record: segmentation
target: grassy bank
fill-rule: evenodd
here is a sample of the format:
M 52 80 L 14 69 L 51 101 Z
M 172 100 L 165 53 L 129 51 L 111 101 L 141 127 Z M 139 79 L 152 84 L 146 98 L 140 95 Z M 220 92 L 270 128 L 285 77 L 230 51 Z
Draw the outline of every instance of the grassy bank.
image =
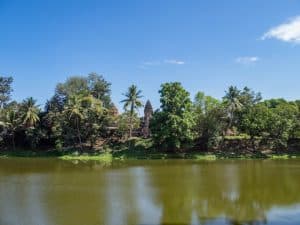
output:
M 271 159 L 275 160 L 282 159 L 287 159 L 300 158 L 300 155 L 292 154 L 278 154 L 256 155 L 242 155 L 231 153 L 213 153 L 209 152 L 205 153 L 194 152 L 182 153 L 181 152 L 175 153 L 164 153 L 152 151 L 138 151 L 134 152 L 133 150 L 122 150 L 124 151 L 119 151 L 92 153 L 73 154 L 67 153 L 60 153 L 48 151 L 47 153 L 38 153 L 34 151 L 30 151 L 10 152 L 0 153 L 0 158 L 22 157 L 23 158 L 55 158 L 63 160 L 94 161 L 99 161 L 107 163 L 116 160 L 151 160 L 182 159 L 186 159 L 204 161 L 210 161 L 226 159 Z
M 160 151 L 154 148 L 151 139 L 142 139 L 137 138 L 121 143 L 115 143 L 104 147 L 105 150 L 92 150 L 80 151 L 72 149 L 66 149 L 62 151 L 54 150 L 45 150 L 35 151 L 27 150 L 5 151 L 0 152 L 0 158 L 11 157 L 42 157 L 57 158 L 63 160 L 95 161 L 107 162 L 111 162 L 114 160 L 144 160 L 167 159 L 186 159 L 212 161 L 220 159 L 281 159 L 300 158 L 300 155 L 295 153 L 276 153 L 272 152 L 264 153 L 258 151 L 250 153 L 240 153 L 232 151 L 226 151 L 218 150 L 210 152 L 191 151 L 175 152 L 166 152 Z

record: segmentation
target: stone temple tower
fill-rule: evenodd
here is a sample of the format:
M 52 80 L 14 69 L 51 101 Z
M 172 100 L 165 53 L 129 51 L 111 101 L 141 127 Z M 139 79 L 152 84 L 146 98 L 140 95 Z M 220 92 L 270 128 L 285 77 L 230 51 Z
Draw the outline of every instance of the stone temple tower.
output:
M 150 131 L 149 127 L 150 123 L 150 119 L 152 118 L 153 113 L 153 109 L 150 101 L 148 100 L 147 100 L 144 110 L 144 117 L 142 132 L 144 137 L 146 138 L 150 136 Z

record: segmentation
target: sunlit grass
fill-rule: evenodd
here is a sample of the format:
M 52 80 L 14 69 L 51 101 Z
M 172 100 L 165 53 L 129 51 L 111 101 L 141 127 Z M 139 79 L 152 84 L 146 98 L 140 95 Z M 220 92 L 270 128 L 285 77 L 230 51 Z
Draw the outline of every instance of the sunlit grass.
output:
M 112 154 L 108 153 L 102 153 L 104 154 L 94 155 L 64 155 L 59 157 L 59 159 L 66 160 L 71 160 L 88 161 L 99 161 L 103 162 L 108 163 L 112 162 L 113 158 Z
M 208 154 L 204 155 L 197 154 L 193 157 L 197 160 L 199 160 L 212 161 L 217 160 L 217 156 L 212 154 Z
M 286 154 L 282 154 L 284 155 L 270 155 L 270 157 L 268 158 L 275 159 L 287 159 L 291 158 L 290 155 Z

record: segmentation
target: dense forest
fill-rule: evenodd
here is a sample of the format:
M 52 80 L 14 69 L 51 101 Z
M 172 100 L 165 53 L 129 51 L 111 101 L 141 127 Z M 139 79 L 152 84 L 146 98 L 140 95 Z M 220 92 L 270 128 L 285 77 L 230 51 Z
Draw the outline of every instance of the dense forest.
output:
M 51 149 L 62 150 L 70 148 L 82 151 L 89 150 L 102 150 L 107 144 L 111 146 L 126 142 L 135 138 L 150 140 L 154 148 L 161 151 L 186 151 L 197 148 L 200 150 L 217 149 L 225 139 L 244 139 L 251 143 L 254 149 L 261 143 L 267 143 L 269 149 L 286 149 L 289 140 L 300 138 L 300 100 L 290 101 L 283 99 L 275 99 L 263 100 L 261 94 L 253 91 L 247 87 L 241 89 L 231 86 L 226 90 L 223 99 L 217 99 L 199 91 L 193 99 L 179 82 L 163 83 L 159 91 L 160 97 L 160 109 L 153 110 L 149 99 L 144 105 L 142 91 L 135 85 L 129 86 L 121 102 L 125 110 L 120 114 L 111 99 L 111 84 L 100 75 L 92 73 L 86 76 L 74 76 L 69 78 L 63 83 L 57 84 L 53 96 L 48 100 L 43 108 L 37 104 L 36 100 L 32 97 L 27 98 L 20 102 L 15 101 L 11 99 L 13 77 L 0 77 L 0 147 L 3 151 L 23 149 L 40 150 Z M 139 110 L 144 108 L 144 115 L 140 117 Z

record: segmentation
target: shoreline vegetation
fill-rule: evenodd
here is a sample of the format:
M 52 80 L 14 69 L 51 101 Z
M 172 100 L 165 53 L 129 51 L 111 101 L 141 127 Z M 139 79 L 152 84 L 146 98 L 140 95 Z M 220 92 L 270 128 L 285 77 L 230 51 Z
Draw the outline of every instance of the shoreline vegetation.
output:
M 19 149 L 14 151 L 0 151 L 0 158 L 11 158 L 15 157 L 20 158 L 52 158 L 70 161 L 95 161 L 103 163 L 110 163 L 113 161 L 140 160 L 159 160 L 182 159 L 186 159 L 198 161 L 211 161 L 229 159 L 243 160 L 256 159 L 291 159 L 300 158 L 300 154 L 296 152 L 289 152 L 283 151 L 279 152 L 267 151 L 263 152 L 257 151 L 249 153 L 245 152 L 227 151 L 218 150 L 207 152 L 193 150 L 193 151 L 162 152 L 155 149 L 151 146 L 147 148 L 136 145 L 130 147 L 130 143 L 126 143 L 119 149 L 112 149 L 108 147 L 104 150 L 92 150 L 88 149 L 80 153 L 79 149 L 75 150 L 71 149 L 59 150 L 52 149 L 52 150 L 24 150 Z M 149 139 L 135 139 L 139 144 L 149 142 Z
M 142 91 L 135 85 L 131 85 L 123 95 L 123 100 L 119 102 L 123 105 L 123 112 L 120 112 L 111 100 L 111 84 L 105 80 L 103 76 L 94 73 L 84 76 L 74 76 L 69 78 L 63 83 L 57 84 L 54 94 L 46 103 L 44 107 L 38 105 L 32 96 L 18 103 L 11 99 L 13 77 L 0 77 L 0 157 L 53 157 L 65 160 L 95 161 L 110 162 L 114 160 L 139 159 L 183 159 L 206 160 L 212 161 L 218 159 L 280 159 L 297 158 L 300 153 L 300 100 L 288 101 L 284 99 L 270 99 L 264 100 L 259 92 L 255 92 L 247 87 L 240 89 L 234 86 L 230 86 L 222 99 L 216 99 L 199 91 L 192 100 L 189 92 L 178 82 L 171 82 L 162 84 L 159 91 L 160 99 L 160 105 L 159 109 L 153 109 L 150 100 L 143 102 L 144 97 Z M 143 115 L 139 115 L 139 109 L 143 109 Z
M 165 160 L 180 159 L 185 160 L 206 161 L 227 160 L 225 159 L 238 160 L 252 160 L 263 159 L 261 160 L 270 159 L 275 160 L 296 159 L 300 158 L 300 155 L 296 154 L 276 153 L 269 154 L 247 155 L 238 155 L 234 153 L 229 154 L 225 154 L 221 152 L 215 153 L 201 153 L 197 152 L 181 153 L 156 153 L 146 154 L 142 157 L 140 154 L 136 155 L 131 154 L 131 156 L 123 155 L 112 153 L 107 152 L 103 153 L 82 153 L 84 154 L 57 153 L 54 149 L 53 152 L 41 153 L 34 151 L 21 151 L 15 152 L 11 151 L 7 152 L 1 152 L 0 159 L 3 158 L 53 158 L 68 161 L 95 161 L 103 163 L 110 163 L 114 161 L 139 160 Z

